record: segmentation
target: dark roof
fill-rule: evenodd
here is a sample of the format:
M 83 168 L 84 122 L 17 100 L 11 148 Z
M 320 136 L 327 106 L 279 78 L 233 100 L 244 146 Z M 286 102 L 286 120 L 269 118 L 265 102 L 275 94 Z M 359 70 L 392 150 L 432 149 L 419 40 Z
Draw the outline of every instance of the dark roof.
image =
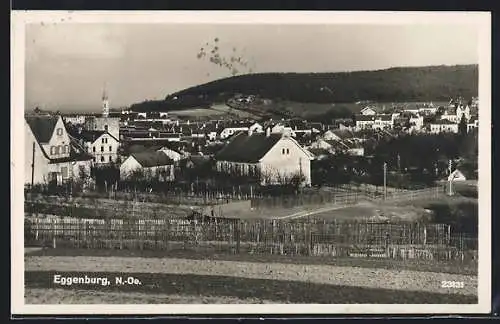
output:
M 457 124 L 446 119 L 441 119 L 431 123 L 432 124 L 437 124 L 450 125 L 454 125 Z
M 153 152 L 158 150 L 163 147 L 160 145 L 150 145 L 132 144 L 126 148 L 126 151 L 130 154 L 140 153 L 143 152 L 148 151 Z
M 355 117 L 356 121 L 374 121 L 375 117 L 372 115 L 356 115 Z
M 55 126 L 59 118 L 55 116 L 30 116 L 28 117 L 24 117 L 30 127 L 35 137 L 39 143 L 45 143 L 49 142 L 50 138 L 51 138 L 54 131 Z
M 93 142 L 106 132 L 105 131 L 93 130 L 82 130 L 80 133 L 72 131 L 71 136 L 75 137 L 75 138 L 84 140 L 86 142 Z
M 383 121 L 388 121 L 392 120 L 392 116 L 390 115 L 377 115 L 377 119 L 379 119 Z
M 142 167 L 149 167 L 169 165 L 173 164 L 173 160 L 168 157 L 165 153 L 158 151 L 153 152 L 149 151 L 134 153 L 131 154 L 137 161 Z
M 257 163 L 278 141 L 282 138 L 282 134 L 272 134 L 268 137 L 263 133 L 256 133 L 249 136 L 246 132 L 242 132 L 233 136 L 227 145 L 215 155 L 215 159 L 221 161 L 241 162 L 248 163 Z

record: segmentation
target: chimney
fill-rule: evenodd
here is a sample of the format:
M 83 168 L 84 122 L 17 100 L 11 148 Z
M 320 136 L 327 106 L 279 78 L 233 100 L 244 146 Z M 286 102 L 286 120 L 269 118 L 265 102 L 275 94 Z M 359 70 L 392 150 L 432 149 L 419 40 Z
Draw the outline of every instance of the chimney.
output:
M 271 129 L 272 128 L 268 127 L 266 129 L 266 137 L 269 137 L 271 133 Z

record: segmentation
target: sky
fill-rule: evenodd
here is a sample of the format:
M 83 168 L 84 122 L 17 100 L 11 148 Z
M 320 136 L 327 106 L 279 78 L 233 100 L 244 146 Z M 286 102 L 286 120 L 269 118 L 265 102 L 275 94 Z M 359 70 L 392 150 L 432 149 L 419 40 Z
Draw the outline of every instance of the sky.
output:
M 111 108 L 125 107 L 145 100 L 163 99 L 167 95 L 192 86 L 231 76 L 230 70 L 211 63 L 207 56 L 199 58 L 198 54 L 202 47 L 210 51 L 206 44 L 217 45 L 220 56 L 229 58 L 233 53 L 247 61 L 247 68 L 240 69 L 240 73 L 255 72 L 335 72 L 384 69 L 392 67 L 467 64 L 478 64 L 478 37 L 476 29 L 461 24 L 364 25 L 282 25 L 152 24 L 94 24 L 86 23 L 40 24 L 28 24 L 26 28 L 25 102 L 27 111 L 36 108 L 65 111 L 100 111 L 103 88 L 107 91 Z

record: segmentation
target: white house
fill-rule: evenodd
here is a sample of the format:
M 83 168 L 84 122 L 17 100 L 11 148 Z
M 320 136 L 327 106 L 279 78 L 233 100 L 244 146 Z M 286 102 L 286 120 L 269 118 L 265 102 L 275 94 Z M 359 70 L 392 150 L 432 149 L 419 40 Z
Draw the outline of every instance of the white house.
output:
M 445 119 L 444 120 L 442 119 L 429 124 L 430 129 L 430 133 L 435 134 L 437 134 L 445 132 L 458 133 L 458 124 Z
M 374 122 L 372 126 L 373 129 L 383 129 L 392 128 L 393 126 L 394 120 L 392 116 L 393 115 L 376 115 L 374 119 Z
M 471 119 L 467 125 L 467 132 L 469 132 L 479 127 L 479 121 L 477 117 L 472 118 L 471 116 Z
M 167 156 L 163 151 L 145 151 L 138 153 L 133 153 L 123 161 L 120 167 L 120 178 L 123 180 L 128 180 L 133 179 L 134 175 L 140 173 L 139 178 L 144 179 L 155 178 L 161 181 L 174 181 L 174 161 Z
M 371 129 L 372 129 L 374 124 L 375 124 L 375 119 L 373 115 L 356 115 L 355 119 L 356 121 L 356 130 Z
M 76 143 L 72 142 L 61 116 L 34 116 L 30 117 L 25 117 L 25 153 L 24 166 L 25 184 L 47 184 L 50 182 L 56 182 L 60 184 L 66 181 L 77 178 L 82 170 L 85 174 L 90 175 L 91 157 Z
M 414 115 L 412 114 L 409 119 L 410 127 L 410 131 L 413 132 L 417 131 L 415 132 L 421 131 L 422 128 L 424 123 L 424 119 L 423 116 L 419 115 Z
M 282 184 L 297 176 L 303 176 L 303 185 L 311 185 L 311 166 L 310 161 L 315 158 L 311 153 L 299 145 L 295 139 L 288 135 L 277 133 L 272 133 L 269 127 L 265 133 L 241 133 L 232 138 L 228 144 L 218 153 L 215 155 L 217 171 L 223 172 L 257 176 L 263 185 L 273 185 Z
M 256 123 L 236 123 L 230 126 L 225 127 L 221 132 L 219 135 L 220 139 L 225 139 L 239 132 L 245 132 L 249 131 L 253 133 L 255 132 L 256 133 L 263 132 L 263 128 L 260 124 L 255 122 Z
M 292 136 L 296 136 L 295 135 L 292 128 L 293 127 L 287 126 L 281 123 L 278 123 L 271 128 L 271 133 L 288 134 Z
M 223 129 L 219 135 L 219 136 L 221 139 L 225 139 L 239 132 L 245 132 L 249 130 L 249 127 L 245 126 L 240 126 L 242 127 L 227 127 Z
M 441 117 L 442 120 L 447 120 L 454 123 L 459 123 L 461 120 L 462 116 L 465 116 L 466 123 L 470 120 L 471 116 L 470 112 L 470 108 L 469 106 L 457 105 L 457 107 L 453 106 L 452 106 L 445 110 L 445 112 Z
M 74 138 L 84 147 L 88 154 L 93 155 L 93 162 L 97 165 L 104 165 L 118 162 L 118 151 L 120 143 L 119 140 L 109 133 L 105 131 L 94 131 L 82 130 L 78 132 L 69 134 Z

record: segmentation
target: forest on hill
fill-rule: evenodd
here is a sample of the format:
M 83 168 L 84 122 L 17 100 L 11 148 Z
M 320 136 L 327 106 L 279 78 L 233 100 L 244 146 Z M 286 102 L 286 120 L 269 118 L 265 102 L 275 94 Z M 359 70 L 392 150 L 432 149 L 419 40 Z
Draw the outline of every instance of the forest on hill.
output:
M 383 70 L 333 73 L 270 73 L 248 74 L 230 77 L 191 87 L 169 95 L 163 100 L 149 100 L 131 105 L 132 111 L 169 111 L 185 109 L 196 107 L 208 107 L 215 102 L 224 102 L 237 94 L 252 95 L 277 101 L 287 101 L 305 103 L 349 103 L 368 100 L 376 102 L 422 101 L 447 101 L 458 96 L 469 98 L 478 95 L 478 65 L 457 65 L 453 66 L 439 66 L 392 68 Z

